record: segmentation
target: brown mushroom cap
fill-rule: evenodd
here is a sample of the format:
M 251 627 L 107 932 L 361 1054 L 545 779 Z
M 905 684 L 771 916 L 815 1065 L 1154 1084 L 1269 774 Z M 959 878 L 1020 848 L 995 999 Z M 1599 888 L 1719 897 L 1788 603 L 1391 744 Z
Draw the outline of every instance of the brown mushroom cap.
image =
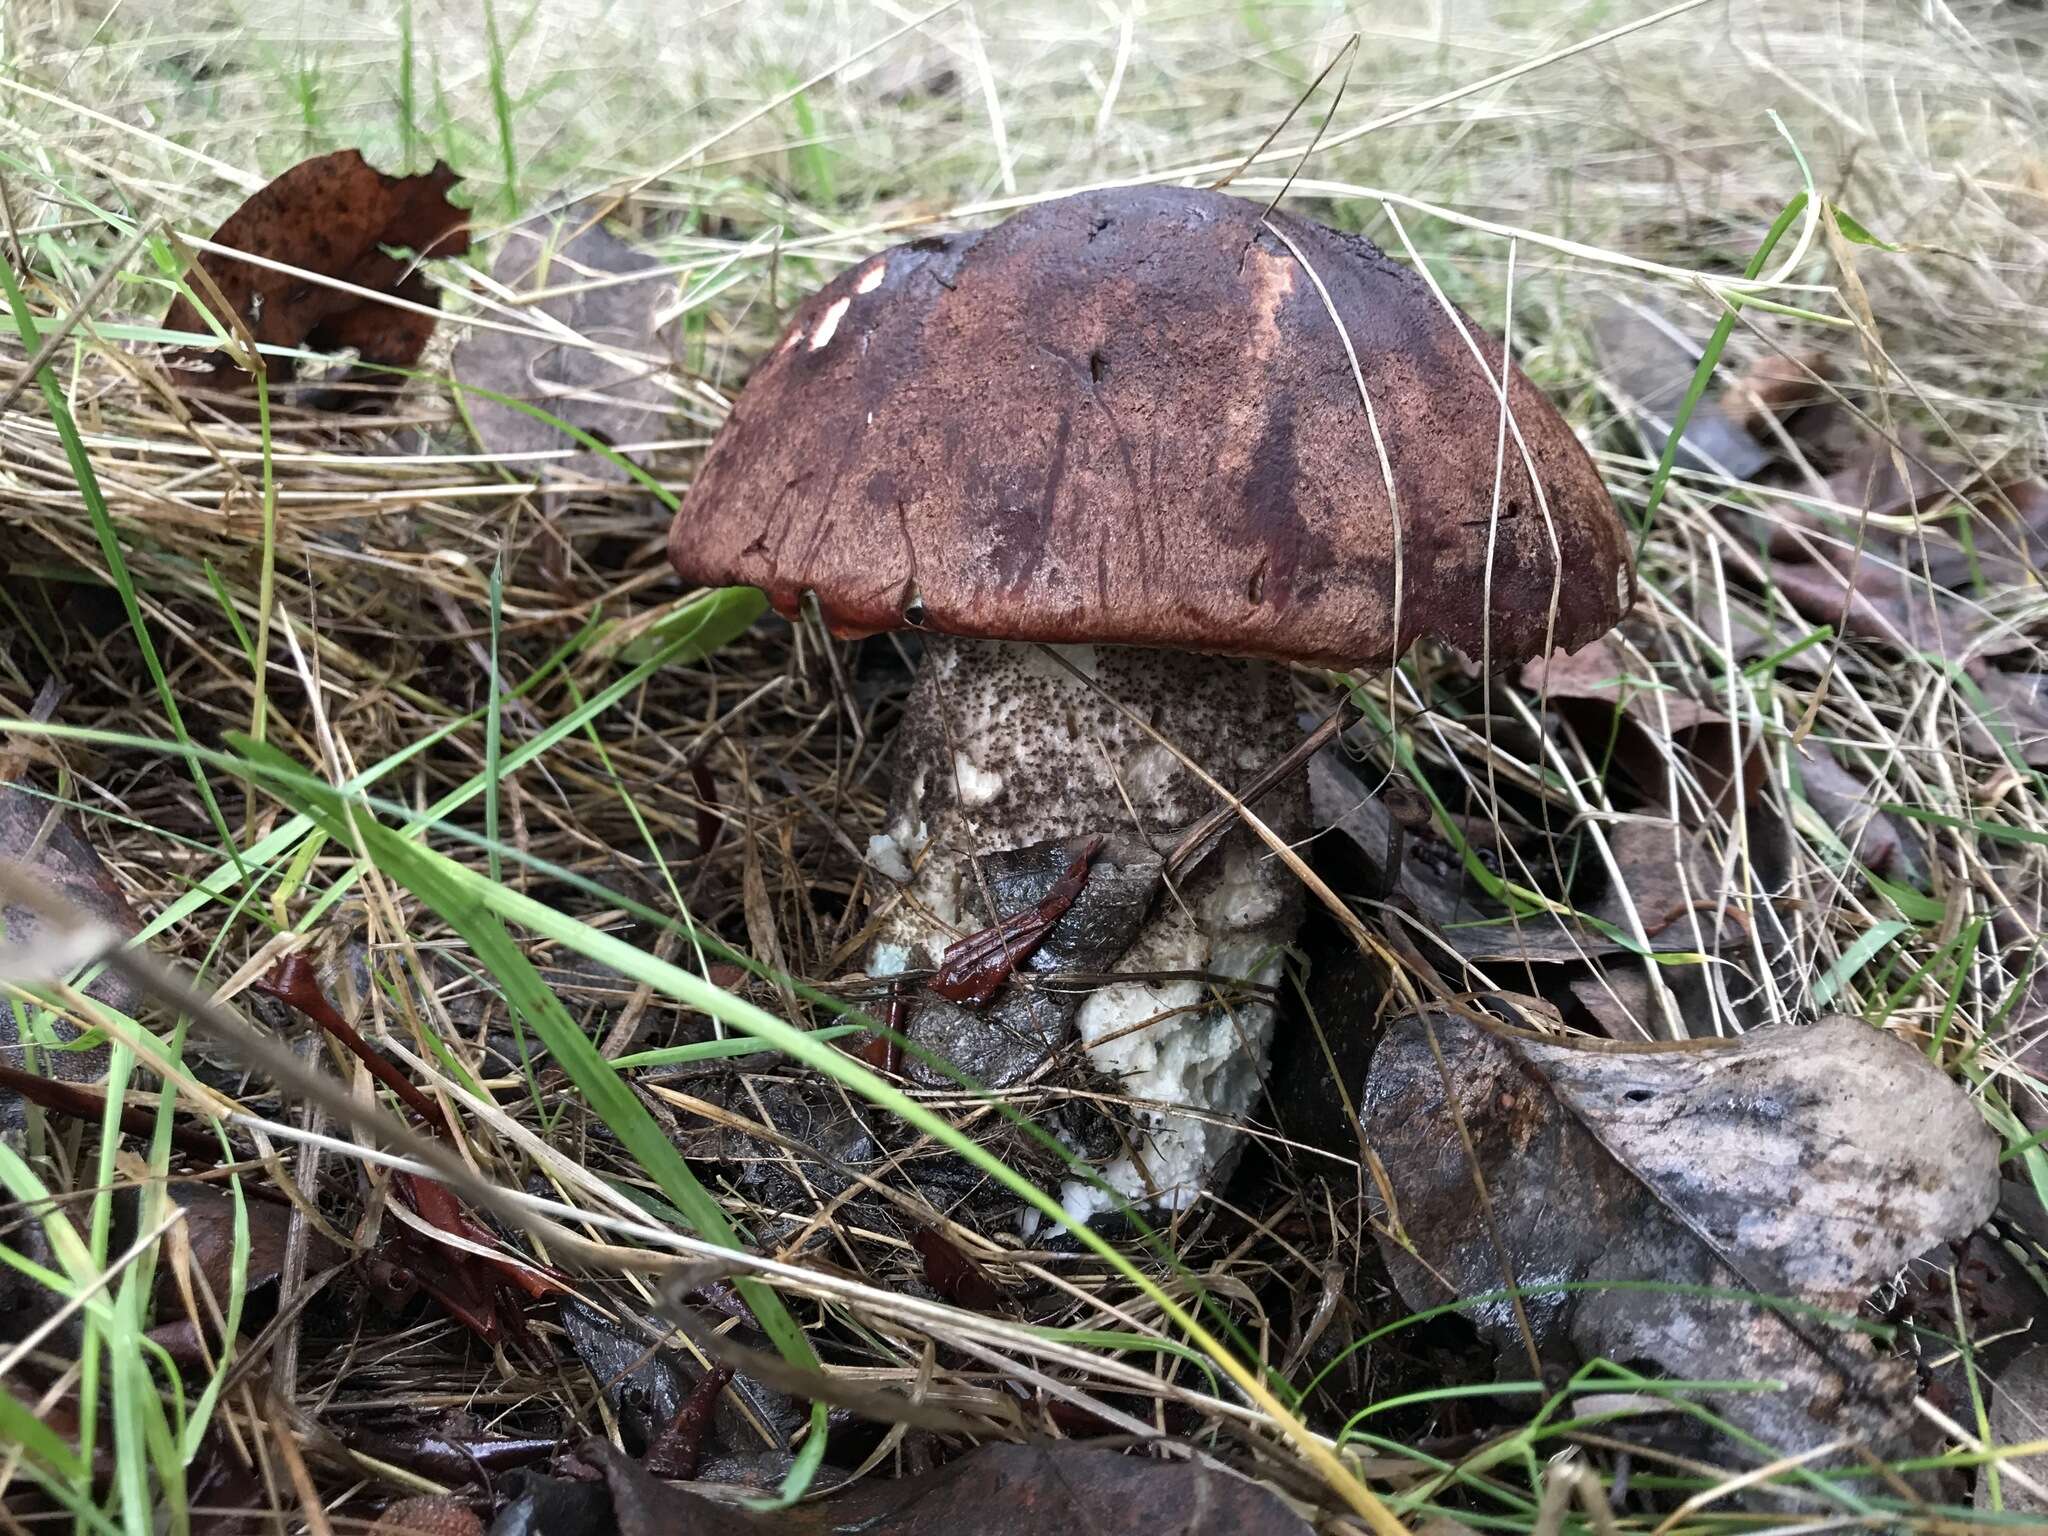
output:
M 1561 417 L 1519 370 L 1510 368 L 1512 413 L 1536 483 L 1511 432 L 1497 481 L 1500 346 L 1366 240 L 1212 191 L 1126 187 L 1035 205 L 989 231 L 913 241 L 858 264 L 810 298 L 734 407 L 671 531 L 670 556 L 687 580 L 761 587 L 785 614 L 810 590 L 835 632 L 855 636 L 908 626 L 999 640 L 1136 645 L 1341 665 L 1385 661 L 1425 634 L 1500 662 L 1583 643 L 1619 621 L 1635 595 L 1627 534 L 1587 455 Z M 1396 617 L 1396 504 L 1403 571 Z M 1484 635 L 1490 539 L 1492 625 Z

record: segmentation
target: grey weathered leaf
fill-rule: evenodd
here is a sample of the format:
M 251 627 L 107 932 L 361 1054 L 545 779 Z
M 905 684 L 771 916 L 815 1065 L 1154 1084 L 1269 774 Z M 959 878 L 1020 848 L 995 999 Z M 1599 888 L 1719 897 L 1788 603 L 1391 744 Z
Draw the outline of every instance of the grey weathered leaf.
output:
M 1760 1286 L 1823 1304 L 1852 1307 L 1872 1287 L 1936 1241 L 1968 1231 L 1986 1219 L 1996 1201 L 1998 1142 L 1972 1101 L 1922 1055 L 1898 1038 L 1849 1018 L 1833 1017 L 1808 1026 L 1762 1028 L 1724 1046 L 1703 1050 L 1593 1053 L 1559 1042 L 1516 1040 L 1515 1047 L 1611 1155 L 1641 1178 L 1670 1210 Z
M 1673 1377 L 1785 1382 L 1785 1392 L 1704 1394 L 1705 1405 L 1779 1452 L 1806 1451 L 1852 1435 L 1884 1453 L 1905 1447 L 1913 1430 L 1911 1370 L 1874 1354 L 1865 1338 L 1751 1302 L 1636 1287 L 1641 1281 L 1775 1295 L 1845 1311 L 1915 1254 L 1981 1224 L 1997 1201 L 1997 1143 L 1966 1094 L 1907 1043 L 1849 1019 L 1766 1028 L 1721 1045 L 1598 1050 L 1488 1031 L 1449 1016 L 1396 1025 L 1375 1055 L 1362 1106 L 1367 1132 L 1385 1167 L 1407 1241 L 1381 1240 L 1399 1291 L 1417 1309 L 1502 1290 L 1508 1272 L 1522 1288 L 1533 1342 L 1543 1355 L 1645 1362 Z M 1489 1192 L 1492 1234 L 1473 1198 L 1473 1177 L 1426 1031 L 1433 1026 Z M 1506 1301 L 1487 1301 L 1470 1314 L 1508 1359 L 1524 1357 L 1520 1326 Z
M 492 276 L 517 294 L 567 289 L 524 307 L 520 315 L 533 331 L 561 335 L 563 340 L 475 329 L 454 349 L 453 374 L 460 384 L 480 387 L 536 407 L 605 442 L 622 447 L 659 436 L 672 399 L 659 359 L 666 349 L 657 324 L 661 307 L 673 293 L 673 279 L 651 275 L 621 282 L 603 281 L 648 270 L 650 261 L 590 218 L 595 209 L 583 204 L 567 212 L 560 228 L 530 224 L 513 229 L 493 265 Z M 484 450 L 501 455 L 576 448 L 575 440 L 550 423 L 474 392 L 464 399 Z M 597 452 L 580 448 L 566 457 L 542 462 L 539 478 L 616 481 L 627 478 L 618 465 Z M 612 355 L 580 344 L 571 337 L 599 344 Z
M 140 925 L 121 891 L 71 815 L 57 802 L 14 783 L 0 783 L 0 860 L 29 867 L 66 900 L 116 932 L 132 935 Z M 69 971 L 62 934 L 53 932 L 47 920 L 26 907 L 0 905 L 0 941 L 20 965 L 40 952 L 53 957 L 56 969 Z M 48 1076 L 75 1081 L 93 1081 L 106 1069 L 105 1048 L 79 1051 L 44 1051 L 34 1054 L 34 1068 Z M 105 973 L 88 988 L 88 994 L 122 1012 L 132 1012 L 138 1002 L 132 988 L 111 973 Z M 16 1010 L 0 1007 L 0 1062 L 17 1067 L 29 1066 L 28 1053 L 17 1036 Z M 52 1025 L 60 1039 L 74 1038 L 77 1032 L 58 1020 Z M 0 1104 L 0 1121 L 10 1112 Z
M 1796 748 L 1801 791 L 1817 815 L 1833 829 L 1854 857 L 1879 875 L 1921 885 L 1926 874 L 1917 847 L 1907 839 L 1897 820 L 1879 809 L 1882 797 L 1868 779 L 1844 766 L 1827 746 L 1810 738 Z
M 1595 337 L 1604 382 L 1633 419 L 1651 454 L 1661 453 L 1668 442 L 1672 424 L 1683 403 L 1702 352 L 1700 343 L 1655 307 L 1629 300 L 1615 299 L 1595 319 Z M 1681 437 L 1676 464 L 1690 470 L 1720 470 L 1737 479 L 1746 478 L 1769 460 L 1764 447 L 1714 398 L 1700 399 Z
M 1998 1376 L 1992 1392 L 1988 1415 L 1991 1444 L 2003 1447 L 2048 1440 L 2048 1346 L 2037 1346 L 2016 1359 Z M 1998 1482 L 1999 1502 L 2006 1513 L 2048 1515 L 2048 1501 L 2036 1489 L 2048 1485 L 2048 1454 L 2013 1459 L 2001 1466 Z M 1979 1470 L 1974 1501 L 1978 1509 L 1992 1508 L 1992 1479 L 1987 1470 Z

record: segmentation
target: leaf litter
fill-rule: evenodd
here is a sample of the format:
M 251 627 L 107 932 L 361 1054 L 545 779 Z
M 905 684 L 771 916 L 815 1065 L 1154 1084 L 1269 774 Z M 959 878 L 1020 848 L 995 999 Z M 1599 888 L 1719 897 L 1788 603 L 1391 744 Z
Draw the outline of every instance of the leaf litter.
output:
M 681 1531 L 713 1536 L 810 1536 L 850 1530 L 889 1532 L 893 1536 L 946 1536 L 970 1530 L 996 1536 L 1059 1536 L 1082 1529 L 1108 1536 L 1198 1536 L 1225 1531 L 1254 1536 L 1309 1536 L 1312 1527 L 1273 1492 L 1203 1460 L 1150 1460 L 1082 1446 L 994 1444 L 969 1452 L 930 1472 L 891 1481 L 872 1481 L 791 1510 L 744 1512 L 657 1480 L 600 1441 L 589 1449 L 604 1481 L 572 1491 L 536 1485 L 530 1476 L 496 1527 L 494 1536 L 662 1536 Z

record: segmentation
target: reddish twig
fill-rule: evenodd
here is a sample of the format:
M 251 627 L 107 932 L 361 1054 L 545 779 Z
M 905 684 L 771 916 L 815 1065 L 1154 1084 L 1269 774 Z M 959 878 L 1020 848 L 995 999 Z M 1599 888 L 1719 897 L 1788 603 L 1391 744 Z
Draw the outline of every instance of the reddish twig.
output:
M 695 830 L 698 857 L 707 856 L 713 851 L 724 829 L 724 823 L 718 812 L 720 804 L 714 779 L 706 763 L 699 757 L 691 762 L 688 769 L 699 803 L 695 809 Z
M 671 1422 L 662 1431 L 644 1457 L 646 1470 L 656 1477 L 685 1481 L 694 1479 L 701 1463 L 703 1447 L 714 1415 L 717 1400 L 735 1373 L 730 1365 L 719 1365 L 710 1370 L 697 1382 Z
M 453 1137 L 443 1108 L 407 1078 L 395 1063 L 369 1043 L 337 1011 L 321 992 L 314 966 L 302 953 L 283 957 L 266 976 L 253 983 L 254 989 L 274 998 L 303 1015 L 336 1038 L 367 1067 L 371 1074 L 424 1119 L 430 1129 L 445 1137 Z
M 902 1051 L 901 1038 L 907 1004 L 902 991 L 900 980 L 892 983 L 886 1002 L 883 1023 L 887 1032 L 868 1033 L 855 1055 L 866 1064 L 893 1075 L 900 1073 L 902 1066 Z
M 962 1005 L 980 1006 L 988 1003 L 1019 963 L 1031 954 L 1084 888 L 1091 861 L 1103 844 L 1100 836 L 1089 838 L 1073 861 L 1038 903 L 950 945 L 929 985 L 937 995 Z
M 8 1090 L 47 1111 L 97 1125 L 103 1118 L 107 1103 L 105 1089 L 42 1076 L 0 1063 L 0 1089 Z M 174 1122 L 171 1137 L 174 1145 L 189 1155 L 218 1162 L 224 1156 L 221 1142 L 201 1127 Z M 155 1134 L 157 1111 L 144 1106 L 124 1104 L 118 1113 L 123 1133 L 145 1141 Z

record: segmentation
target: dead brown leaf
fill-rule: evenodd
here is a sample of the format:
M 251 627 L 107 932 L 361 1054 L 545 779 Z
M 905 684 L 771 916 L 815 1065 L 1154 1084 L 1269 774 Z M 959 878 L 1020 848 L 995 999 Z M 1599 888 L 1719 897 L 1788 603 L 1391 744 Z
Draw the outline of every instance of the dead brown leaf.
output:
M 1817 816 L 1835 832 L 1854 859 L 1878 875 L 1920 886 L 1926 875 L 1916 845 L 1907 839 L 1897 819 L 1878 809 L 1882 797 L 1868 779 L 1844 766 L 1827 746 L 1809 737 L 1796 748 L 1800 789 Z
M 355 149 L 302 161 L 249 198 L 215 232 L 212 242 L 296 270 L 284 271 L 208 251 L 197 260 L 233 313 L 218 320 L 232 338 L 240 325 L 260 344 L 331 351 L 353 349 L 364 363 L 403 368 L 416 363 L 433 331 L 433 318 L 379 300 L 393 297 L 434 308 L 439 299 L 415 267 L 415 260 L 458 255 L 469 249 L 468 214 L 447 200 L 458 178 L 444 163 L 421 175 L 391 177 L 373 169 Z M 216 350 L 188 350 L 179 359 L 195 365 L 173 371 L 180 383 L 247 383 L 247 375 Z M 164 318 L 166 329 L 207 334 L 211 328 L 192 300 L 180 294 Z M 381 296 L 372 298 L 313 281 L 305 273 L 334 279 Z M 289 379 L 297 371 L 288 359 L 271 359 L 271 368 Z M 194 294 L 210 303 L 204 283 L 193 283 Z M 410 251 L 410 257 L 389 255 L 387 247 Z
M 1613 638 L 1604 636 L 1571 653 L 1557 652 L 1524 664 L 1521 683 L 1554 708 L 1578 717 L 1581 739 L 1593 747 L 1606 742 L 1614 726 L 1613 757 L 1650 802 L 1670 806 L 1670 754 L 1664 742 L 1681 754 L 1680 769 L 1691 768 L 1709 805 L 1720 811 L 1732 808 L 1738 771 L 1746 795 L 1753 800 L 1762 780 L 1763 764 L 1755 742 L 1745 747 L 1735 726 L 1716 709 L 1633 671 Z
M 1762 444 L 1769 445 L 1780 427 L 1796 442 L 1811 434 L 1812 422 L 1801 414 L 1830 400 L 1835 370 L 1831 357 L 1816 348 L 1792 354 L 1766 353 L 1735 377 L 1721 392 L 1720 408 Z

